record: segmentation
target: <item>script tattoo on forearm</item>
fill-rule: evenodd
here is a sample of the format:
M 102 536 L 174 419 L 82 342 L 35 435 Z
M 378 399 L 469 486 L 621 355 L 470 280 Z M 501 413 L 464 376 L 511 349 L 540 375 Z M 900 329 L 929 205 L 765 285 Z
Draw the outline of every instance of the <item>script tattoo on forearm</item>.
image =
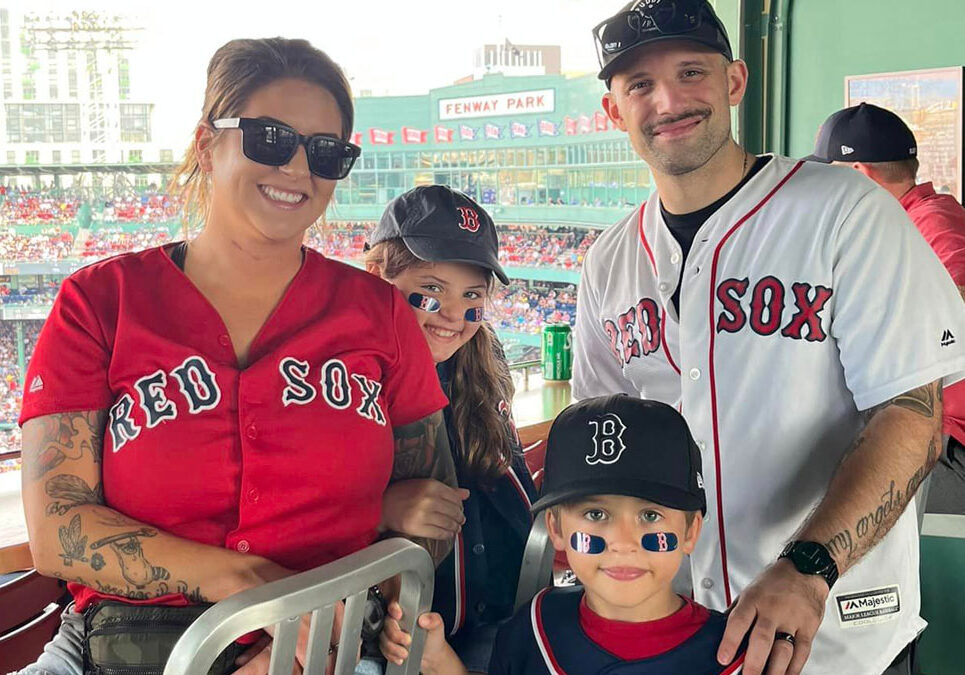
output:
M 432 478 L 451 486 L 456 486 L 457 482 L 454 463 L 449 445 L 442 411 L 439 411 L 417 422 L 392 429 L 395 440 L 395 451 L 393 468 L 390 482 L 416 478 Z M 452 546 L 451 540 L 439 540 L 415 537 L 409 539 L 422 546 L 429 552 L 436 564 L 442 561 L 448 554 Z
M 30 478 L 36 480 L 41 478 L 68 459 L 79 459 L 85 452 L 90 454 L 96 463 L 100 463 L 106 413 L 102 411 L 85 411 L 50 416 L 43 418 L 42 440 L 38 454 L 33 463 Z
M 832 555 L 849 566 L 874 546 L 887 534 L 910 503 L 925 478 L 938 461 L 941 449 L 940 429 L 939 434 L 930 438 L 925 460 L 901 486 L 899 480 L 891 480 L 887 489 L 881 494 L 880 501 L 874 510 L 862 515 L 855 523 L 853 528 L 839 531 L 826 544 Z M 901 407 L 927 418 L 934 418 L 936 414 L 936 401 L 940 404 L 943 396 L 941 384 L 921 387 L 898 396 L 887 403 L 874 409 L 875 414 L 891 406 Z M 857 441 L 849 454 L 853 453 L 866 439 L 862 436 Z

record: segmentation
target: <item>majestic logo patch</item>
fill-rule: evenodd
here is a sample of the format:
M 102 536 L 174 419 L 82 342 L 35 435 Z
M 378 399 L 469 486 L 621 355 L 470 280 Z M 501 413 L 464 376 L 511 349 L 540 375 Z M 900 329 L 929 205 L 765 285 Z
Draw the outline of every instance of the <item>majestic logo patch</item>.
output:
M 626 447 L 622 439 L 622 435 L 626 428 L 620 417 L 613 413 L 606 413 L 599 418 L 588 422 L 594 429 L 592 441 L 594 446 L 593 452 L 585 457 L 587 464 L 611 464 L 618 461 Z
M 942 347 L 950 346 L 956 342 L 955 338 L 950 330 L 946 329 L 942 334 L 940 343 Z
M 460 213 L 461 220 L 458 224 L 459 227 L 473 233 L 477 232 L 479 230 L 480 224 L 478 213 L 470 207 L 456 207 Z
M 844 628 L 850 628 L 886 622 L 897 618 L 901 610 L 899 586 L 889 586 L 850 594 L 835 596 L 840 625 Z
M 35 393 L 43 390 L 44 386 L 43 380 L 40 375 L 36 375 L 31 382 L 28 390 L 30 394 L 31 393 Z

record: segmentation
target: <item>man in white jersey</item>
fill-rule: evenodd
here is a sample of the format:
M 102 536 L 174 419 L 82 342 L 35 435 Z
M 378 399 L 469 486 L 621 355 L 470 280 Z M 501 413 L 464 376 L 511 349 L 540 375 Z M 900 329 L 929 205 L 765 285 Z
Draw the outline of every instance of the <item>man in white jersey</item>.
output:
M 593 29 L 607 91 L 602 106 L 652 170 L 656 189 L 649 201 L 601 235 L 586 257 L 578 300 L 573 391 L 577 399 L 622 391 L 680 406 L 702 451 L 708 512 L 704 535 L 692 557 L 695 600 L 720 611 L 734 604 L 717 658 L 728 664 L 745 634 L 751 632 L 743 673 L 872 675 L 913 673 L 915 642 L 925 623 L 919 616 L 918 541 L 915 514 L 906 508 L 941 449 L 941 388 L 965 368 L 965 313 L 955 286 L 893 197 L 857 172 L 770 155 L 748 155 L 731 137 L 730 107 L 740 103 L 747 83 L 747 65 L 734 59 L 723 27 L 705 0 L 637 0 Z

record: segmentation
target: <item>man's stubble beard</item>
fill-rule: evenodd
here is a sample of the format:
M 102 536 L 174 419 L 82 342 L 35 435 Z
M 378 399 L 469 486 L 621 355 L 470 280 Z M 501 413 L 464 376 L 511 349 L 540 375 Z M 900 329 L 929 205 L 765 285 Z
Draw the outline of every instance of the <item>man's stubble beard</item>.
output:
M 690 173 L 699 169 L 712 159 L 731 138 L 729 124 L 718 131 L 709 127 L 704 134 L 698 139 L 693 147 L 681 149 L 671 155 L 653 143 L 653 136 L 644 129 L 643 133 L 643 142 L 650 156 L 646 161 L 655 170 L 666 175 L 675 176 L 681 176 Z

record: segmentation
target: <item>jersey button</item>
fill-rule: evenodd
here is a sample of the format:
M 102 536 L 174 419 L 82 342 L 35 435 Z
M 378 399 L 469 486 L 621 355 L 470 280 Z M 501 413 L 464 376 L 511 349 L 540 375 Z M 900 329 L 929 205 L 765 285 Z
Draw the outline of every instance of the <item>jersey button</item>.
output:
M 247 496 L 249 500 L 253 503 L 258 503 L 260 496 L 259 490 L 253 488 L 248 491 Z
M 487 606 L 485 602 L 481 602 L 477 603 L 476 608 L 477 613 L 482 614 L 487 608 Z
M 680 261 L 680 255 L 677 253 L 673 253 L 670 258 L 671 263 L 677 265 Z
M 477 555 L 481 555 L 485 552 L 485 548 L 483 544 L 477 544 L 472 547 L 472 552 Z
M 700 378 L 701 374 L 700 370 L 697 368 L 693 368 L 689 371 L 689 375 L 691 379 L 696 381 Z
M 709 589 L 713 588 L 714 584 L 713 580 L 709 578 L 704 578 L 701 582 L 701 586 L 705 589 Z
M 242 553 L 246 553 L 250 551 L 250 545 L 247 540 L 241 539 L 236 545 L 236 550 Z
M 659 290 L 662 292 L 667 292 L 669 288 L 669 284 L 665 282 L 661 282 L 658 286 Z
M 700 451 L 705 451 L 706 447 L 706 443 L 703 441 L 698 441 L 697 444 Z
M 231 342 L 230 338 L 227 334 L 223 334 L 218 337 L 218 341 L 221 346 L 226 348 L 230 346 Z
M 253 440 L 257 439 L 258 435 L 256 425 L 252 424 L 247 427 L 246 431 L 246 435 L 249 439 Z

